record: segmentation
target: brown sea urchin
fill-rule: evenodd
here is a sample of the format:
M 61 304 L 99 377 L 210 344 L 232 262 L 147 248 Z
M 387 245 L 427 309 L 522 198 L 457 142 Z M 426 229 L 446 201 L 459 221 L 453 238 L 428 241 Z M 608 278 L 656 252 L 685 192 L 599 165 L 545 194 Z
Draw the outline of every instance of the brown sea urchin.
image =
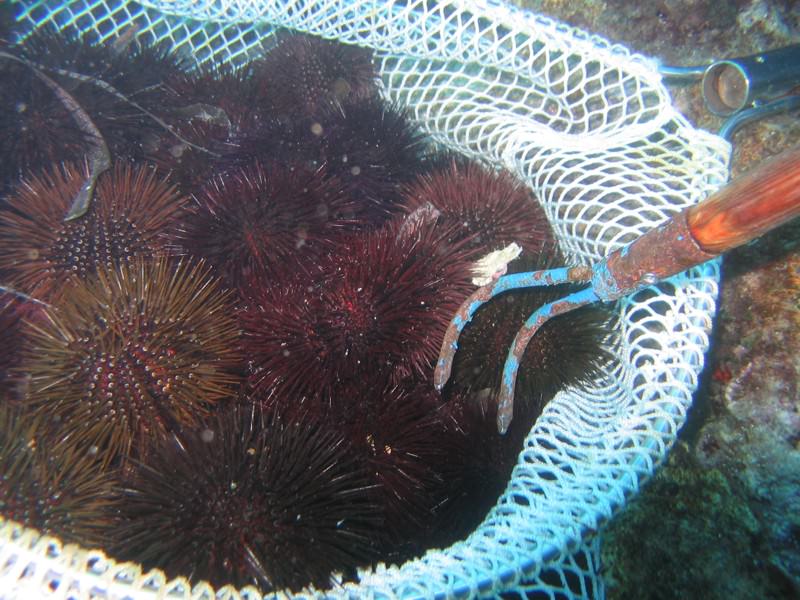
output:
M 187 201 L 166 181 L 158 178 L 153 169 L 120 163 L 113 169 L 99 178 L 90 212 L 80 219 L 64 221 L 64 217 L 88 175 L 87 169 L 68 165 L 25 180 L 0 213 L 0 268 L 6 271 L 8 285 L 45 301 L 71 277 L 85 278 L 92 275 L 99 267 L 112 268 L 118 263 L 129 261 L 135 256 L 164 252 L 178 218 L 182 215 Z
M 233 371 L 239 367 L 238 332 L 227 296 L 204 264 L 178 263 L 160 257 L 153 262 L 140 259 L 113 269 L 101 269 L 94 279 L 73 282 L 59 303 L 48 311 L 46 323 L 29 325 L 20 369 L 29 375 L 27 403 L 55 429 L 60 444 L 85 446 L 100 452 L 108 464 L 115 456 L 145 453 L 152 442 L 184 426 L 192 426 L 218 402 L 234 394 L 237 378 Z

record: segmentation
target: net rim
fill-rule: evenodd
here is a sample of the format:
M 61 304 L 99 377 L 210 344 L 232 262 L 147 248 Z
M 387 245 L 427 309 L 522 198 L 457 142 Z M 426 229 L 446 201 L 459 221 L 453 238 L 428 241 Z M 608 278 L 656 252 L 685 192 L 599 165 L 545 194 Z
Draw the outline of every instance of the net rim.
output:
M 463 594 L 469 595 L 487 588 L 494 589 L 499 583 L 512 584 L 519 579 L 522 573 L 533 576 L 545 565 L 561 559 L 574 543 L 581 539 L 584 530 L 592 530 L 600 517 L 604 517 L 613 512 L 615 500 L 624 503 L 625 497 L 637 490 L 642 480 L 651 473 L 671 442 L 664 443 L 660 436 L 676 429 L 676 418 L 679 422 L 685 415 L 685 394 L 677 394 L 680 401 L 668 406 L 679 413 L 658 415 L 652 418 L 652 431 L 657 434 L 648 440 L 648 450 L 637 454 L 625 476 L 628 480 L 607 496 L 606 508 L 593 515 L 584 515 L 582 519 L 574 519 L 571 524 L 565 524 L 559 542 L 538 547 L 528 559 L 493 574 L 494 581 L 484 579 L 469 585 L 443 583 L 435 597 L 459 597 Z M 569 144 L 569 136 L 556 136 L 556 141 L 565 145 L 560 148 L 565 152 L 579 150 L 599 150 L 610 145 L 646 139 L 666 123 L 676 124 L 677 129 L 693 130 L 692 140 L 696 131 L 669 105 L 660 119 L 632 126 L 612 136 L 595 136 L 583 144 Z M 609 57 L 626 62 L 633 71 L 645 71 L 648 81 L 658 76 L 653 74 L 655 61 L 631 53 L 623 47 L 606 42 L 599 37 L 581 32 L 545 17 L 533 16 L 526 12 L 526 19 L 533 19 L 537 25 L 560 35 L 568 35 L 578 44 L 597 49 L 593 44 L 600 46 L 599 52 L 607 52 Z M 402 598 L 431 597 L 426 595 L 415 596 L 413 581 L 406 587 L 408 594 L 386 592 L 385 582 L 400 576 L 400 567 L 379 567 L 362 572 L 364 583 L 374 582 L 375 586 L 371 588 L 345 584 L 333 593 L 311 592 L 328 597 L 364 597 L 363 592 L 367 590 L 372 598 Z M 509 168 L 535 188 L 531 174 L 525 171 L 525 161 L 520 156 L 524 153 L 523 149 L 530 144 L 530 136 L 535 133 L 521 132 L 516 138 L 511 133 L 509 141 L 493 160 Z M 498 19 L 513 19 L 519 12 L 493 1 L 463 2 L 459 0 L 445 4 L 477 12 L 498 13 Z M 718 267 L 713 265 L 693 277 L 698 281 L 676 278 L 678 288 L 686 284 L 689 295 L 694 286 L 697 290 L 708 287 L 715 288 L 719 278 Z M 717 176 L 698 171 L 695 175 L 698 181 L 696 194 L 690 200 L 695 202 L 720 183 L 719 164 L 711 170 Z M 571 394 L 563 392 L 557 396 L 558 402 L 546 410 L 547 418 L 540 418 L 527 439 L 535 442 L 537 437 L 548 432 L 542 428 L 550 425 L 555 408 L 571 400 Z M 725 171 L 730 153 L 730 145 L 710 134 L 697 134 L 700 142 L 717 147 L 715 160 L 725 162 Z M 573 258 L 584 263 L 591 260 L 591 253 L 577 250 L 570 253 Z M 678 381 L 681 391 L 696 384 L 689 376 L 689 381 Z M 199 584 L 193 588 L 202 595 L 190 597 L 206 597 L 209 591 Z M 637 306 L 631 301 L 623 301 L 623 307 Z M 242 2 L 218 2 L 215 4 L 234 5 Z M 189 0 L 183 4 L 196 6 L 197 2 Z M 460 550 L 462 542 L 450 548 Z M 456 143 L 451 145 L 458 149 L 466 150 Z M 512 477 L 507 493 L 516 480 Z M 170 587 L 165 580 L 158 585 Z M 714 296 L 717 290 L 713 289 L 710 295 Z M 518 468 L 526 466 L 518 462 Z M 657 86 L 662 87 L 658 77 Z M 680 414 L 679 405 L 684 412 Z M 251 1 L 244 4 L 256 4 Z

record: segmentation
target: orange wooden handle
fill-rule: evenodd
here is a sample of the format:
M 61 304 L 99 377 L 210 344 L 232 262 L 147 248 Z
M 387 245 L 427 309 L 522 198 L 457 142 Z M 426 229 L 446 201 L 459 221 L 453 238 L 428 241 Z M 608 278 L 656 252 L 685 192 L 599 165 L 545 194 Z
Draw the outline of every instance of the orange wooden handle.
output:
M 800 214 L 800 145 L 764 161 L 759 165 L 687 211 L 687 221 L 690 230 L 700 248 L 710 254 L 719 254 L 745 243 Z

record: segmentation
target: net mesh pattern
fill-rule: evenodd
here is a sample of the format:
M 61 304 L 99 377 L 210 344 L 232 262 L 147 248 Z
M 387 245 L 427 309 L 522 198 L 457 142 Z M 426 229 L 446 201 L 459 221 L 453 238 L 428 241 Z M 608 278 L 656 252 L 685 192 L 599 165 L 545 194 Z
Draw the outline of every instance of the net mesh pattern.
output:
M 22 18 L 32 28 L 48 23 L 77 26 L 103 42 L 132 26 L 145 42 L 166 41 L 202 62 L 212 61 L 238 64 L 259 53 L 276 27 L 284 27 L 373 48 L 386 98 L 403 103 L 432 138 L 444 146 L 508 169 L 528 184 L 542 202 L 563 249 L 574 263 L 589 263 L 643 234 L 675 211 L 702 199 L 726 180 L 730 148 L 726 141 L 691 127 L 673 108 L 653 62 L 600 38 L 508 6 L 477 0 L 387 2 L 383 1 L 153 0 L 140 4 L 105 0 L 28 3 Z M 572 598 L 602 596 L 602 585 L 597 579 L 595 542 L 585 542 L 661 462 L 684 421 L 703 361 L 717 296 L 718 264 L 712 261 L 618 302 L 613 337 L 614 360 L 590 389 L 568 389 L 558 394 L 533 427 L 505 493 L 483 522 L 466 540 L 399 566 L 380 566 L 361 573 L 360 584 L 344 584 L 325 594 L 334 598 L 497 598 L 504 589 L 519 597 Z M 102 555 L 68 547 L 7 522 L 0 524 L 0 580 L 3 589 L 46 589 L 70 597 L 259 598 L 256 591 L 213 590 L 110 562 Z

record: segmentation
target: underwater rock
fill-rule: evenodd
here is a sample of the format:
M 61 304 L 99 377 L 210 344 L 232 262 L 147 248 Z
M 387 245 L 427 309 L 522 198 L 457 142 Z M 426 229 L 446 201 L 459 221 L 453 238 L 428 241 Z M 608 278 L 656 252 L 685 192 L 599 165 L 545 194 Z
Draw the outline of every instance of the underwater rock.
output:
M 708 390 L 708 421 L 699 429 L 696 447 L 697 457 L 702 465 L 723 471 L 746 497 L 767 536 L 771 563 L 800 589 L 800 352 L 800 227 L 795 223 L 781 229 L 760 242 L 730 255 L 723 268 L 722 308 L 718 321 L 717 343 L 711 358 L 711 375 Z
M 732 486 L 720 470 L 705 468 L 696 461 L 687 445 L 679 443 L 672 451 L 668 462 L 603 532 L 602 561 L 608 598 L 689 599 L 719 600 L 735 598 L 783 598 L 787 588 L 774 579 L 765 559 L 766 542 L 765 533 L 749 506 L 742 489 Z

